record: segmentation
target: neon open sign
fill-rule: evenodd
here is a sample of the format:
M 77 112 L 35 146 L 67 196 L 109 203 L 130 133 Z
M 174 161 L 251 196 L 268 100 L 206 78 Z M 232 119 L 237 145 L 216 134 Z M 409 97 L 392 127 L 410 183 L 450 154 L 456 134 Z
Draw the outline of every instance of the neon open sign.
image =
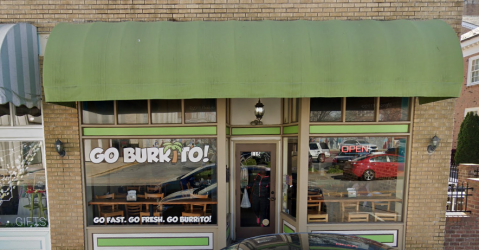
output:
M 370 150 L 369 146 L 353 146 L 355 145 L 347 146 L 346 145 L 341 147 L 341 152 L 348 153 L 358 153 L 369 152 Z

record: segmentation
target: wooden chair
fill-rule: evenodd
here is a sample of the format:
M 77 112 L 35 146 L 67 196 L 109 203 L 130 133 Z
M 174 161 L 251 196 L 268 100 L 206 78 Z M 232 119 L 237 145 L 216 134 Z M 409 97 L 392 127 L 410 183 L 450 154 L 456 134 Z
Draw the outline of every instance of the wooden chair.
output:
M 157 186 L 155 187 L 147 187 L 146 190 L 147 188 L 146 192 L 149 193 L 155 193 L 159 191 L 159 187 Z
M 328 214 L 325 212 L 321 211 L 321 202 L 319 201 L 317 202 L 311 203 L 308 203 L 308 207 L 307 216 L 308 223 L 313 222 L 328 222 Z
M 118 205 L 113 204 L 111 205 L 98 205 L 100 218 L 101 217 L 105 217 L 105 224 L 107 224 L 107 217 L 124 217 L 124 211 L 118 209 Z M 95 196 L 96 199 L 112 199 L 116 198 L 114 193 L 106 195 Z
M 341 209 L 340 207 L 341 218 L 345 221 L 347 213 L 355 213 L 359 212 L 359 203 L 358 201 L 352 202 L 343 201 L 342 203 L 341 201 Z
M 398 217 L 397 213 L 391 213 L 375 212 L 374 214 L 376 223 L 379 219 L 379 221 L 392 221 L 396 222 Z
M 162 193 L 155 193 L 153 194 L 149 193 L 145 193 L 144 196 L 145 199 L 157 199 L 159 201 L 164 198 L 164 194 Z M 148 213 L 149 209 L 149 205 L 146 205 L 146 210 Z M 161 214 L 162 211 L 157 211 Z
M 140 212 L 140 224 L 143 224 L 143 222 L 142 218 L 145 217 L 150 217 L 150 212 Z M 158 217 L 160 217 L 161 213 L 162 212 L 155 212 L 154 211 L 153 216 Z M 147 222 L 145 223 L 149 224 L 151 223 Z M 158 222 L 158 225 L 160 225 L 160 222 Z
M 199 212 L 203 213 L 202 216 L 206 216 L 207 214 L 207 204 L 201 204 L 203 205 L 195 204 L 190 204 L 190 206 L 188 210 L 185 212 L 195 213 L 199 213 Z M 190 194 L 190 197 L 193 198 L 204 199 L 208 198 L 208 195 L 202 195 Z
M 382 201 L 378 200 L 380 201 L 372 201 L 372 211 L 375 212 L 375 207 L 378 206 L 386 207 L 386 210 L 379 209 L 382 210 L 380 211 L 386 212 L 390 211 L 390 201 Z M 372 193 L 371 195 L 374 197 L 380 197 L 391 198 L 392 193 L 386 194 L 382 194 Z
M 349 212 L 348 215 L 348 222 L 368 222 L 369 220 L 369 213 L 355 212 Z
M 137 217 L 141 215 L 140 214 L 142 210 L 142 205 L 140 204 L 128 204 L 124 206 L 126 206 L 126 210 L 127 218 L 133 217 Z
M 182 212 L 182 216 L 185 217 L 196 217 L 203 216 L 203 213 L 201 212 Z M 197 223 L 200 224 L 201 224 L 201 220 L 200 222 Z M 184 224 L 184 223 L 185 222 L 181 223 Z

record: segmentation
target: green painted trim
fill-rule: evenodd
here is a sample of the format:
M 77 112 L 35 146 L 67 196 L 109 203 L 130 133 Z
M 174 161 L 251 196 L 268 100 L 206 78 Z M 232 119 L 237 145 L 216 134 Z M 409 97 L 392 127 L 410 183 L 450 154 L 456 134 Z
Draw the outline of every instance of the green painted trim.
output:
M 268 127 L 264 128 L 233 128 L 232 131 L 232 135 L 280 135 L 281 131 L 281 128 L 279 127 Z
M 130 246 L 138 247 L 143 246 L 209 246 L 209 237 L 189 238 L 179 238 L 181 237 L 175 238 L 176 237 L 168 238 L 141 238 L 98 238 L 97 242 L 99 247 L 106 247 L 121 246 L 125 247 Z
M 226 129 L 226 135 L 230 135 L 230 127 L 227 126 Z
M 409 130 L 409 125 L 316 125 L 314 126 L 310 126 L 310 134 L 331 134 L 340 133 L 338 134 L 345 133 L 407 133 Z
M 295 231 L 294 231 L 289 227 L 285 224 L 283 224 L 283 232 L 286 233 L 295 233 Z
M 390 234 L 385 234 L 387 235 L 357 235 L 355 236 L 360 237 L 376 241 L 382 243 L 393 243 L 394 241 L 394 235 Z
M 83 130 L 84 136 L 130 136 L 161 135 L 216 135 L 217 131 L 215 126 L 202 126 L 200 127 L 154 127 L 132 128 L 84 128 Z
M 286 134 L 297 134 L 299 130 L 299 128 L 296 124 L 296 126 L 292 126 L 286 127 L 283 128 L 283 133 Z

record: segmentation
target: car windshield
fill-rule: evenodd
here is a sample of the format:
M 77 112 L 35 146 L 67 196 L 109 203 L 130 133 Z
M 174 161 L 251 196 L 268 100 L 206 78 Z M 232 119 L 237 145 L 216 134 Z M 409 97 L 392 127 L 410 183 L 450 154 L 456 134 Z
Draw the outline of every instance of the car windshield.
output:
M 324 149 L 329 149 L 328 145 L 325 143 L 320 143 L 321 148 Z
M 370 143 L 364 140 L 359 140 L 361 141 L 357 141 L 361 144 L 368 144 Z
M 315 143 L 310 143 L 310 146 L 309 146 L 311 150 L 317 150 L 318 148 L 317 144 Z

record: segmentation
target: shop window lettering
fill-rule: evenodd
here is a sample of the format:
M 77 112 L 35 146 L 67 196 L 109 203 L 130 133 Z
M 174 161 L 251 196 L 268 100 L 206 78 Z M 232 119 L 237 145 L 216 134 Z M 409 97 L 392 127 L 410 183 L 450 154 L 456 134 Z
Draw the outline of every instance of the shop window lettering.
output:
M 16 226 L 21 227 L 25 226 L 38 227 L 46 227 L 47 225 L 47 219 L 44 217 L 24 217 L 26 218 L 21 217 L 17 217 L 15 222 Z
M 341 152 L 348 153 L 357 153 L 370 152 L 370 150 L 369 146 L 342 146 L 341 148 Z
M 158 148 L 154 147 L 146 148 L 124 148 L 123 153 L 124 157 L 122 162 L 127 163 L 134 163 L 132 162 L 142 163 L 149 162 L 147 163 L 160 162 L 160 163 L 169 162 L 176 163 L 179 155 L 181 163 L 190 162 L 196 163 L 202 161 L 206 163 L 209 161 L 208 155 L 209 145 L 205 145 L 204 148 L 198 147 L 182 147 L 173 143 L 164 147 Z M 108 163 L 114 163 L 118 161 L 119 157 L 119 150 L 116 148 L 109 148 L 103 153 L 103 148 L 95 148 L 90 153 L 90 158 L 93 163 L 100 163 L 104 161 Z
M 179 223 L 177 222 L 184 223 L 211 223 L 212 219 L 212 216 L 194 216 L 190 217 L 184 216 L 168 216 L 165 220 L 162 216 L 158 217 L 140 217 L 129 217 L 127 221 L 125 217 L 95 217 L 93 220 L 94 223 L 105 224 L 105 220 L 107 224 L 123 224 L 127 222 L 131 224 L 138 223 L 145 223 Z

